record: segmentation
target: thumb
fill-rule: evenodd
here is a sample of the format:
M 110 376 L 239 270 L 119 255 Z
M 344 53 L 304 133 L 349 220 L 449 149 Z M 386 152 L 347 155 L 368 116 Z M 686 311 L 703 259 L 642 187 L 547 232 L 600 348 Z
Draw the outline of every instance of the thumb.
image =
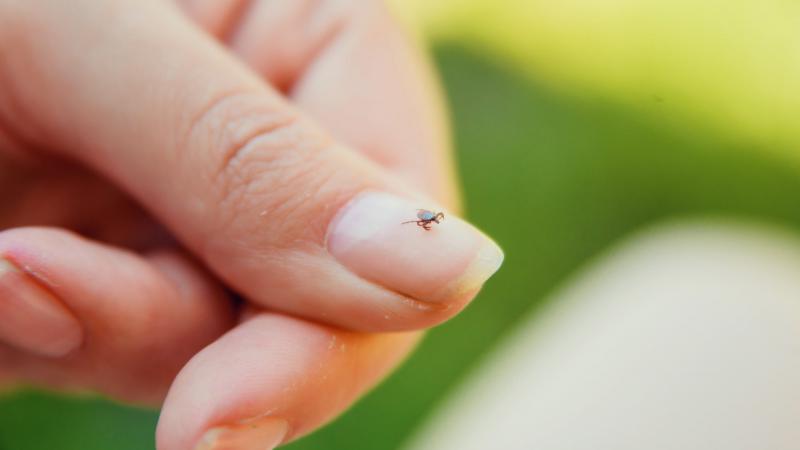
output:
M 374 331 L 419 328 L 443 321 L 461 309 L 500 265 L 503 253 L 492 241 L 470 225 L 446 212 L 440 223 L 415 222 L 418 208 L 440 211 L 437 206 L 355 152 L 331 140 L 325 132 L 206 35 L 187 22 L 168 2 L 52 2 L 49 8 L 26 7 L 24 20 L 15 21 L 15 30 L 22 38 L 24 51 L 9 51 L 4 77 L 17 87 L 25 117 L 36 117 L 31 137 L 95 168 L 125 188 L 165 223 L 183 242 L 223 279 L 251 300 L 266 307 L 351 328 Z

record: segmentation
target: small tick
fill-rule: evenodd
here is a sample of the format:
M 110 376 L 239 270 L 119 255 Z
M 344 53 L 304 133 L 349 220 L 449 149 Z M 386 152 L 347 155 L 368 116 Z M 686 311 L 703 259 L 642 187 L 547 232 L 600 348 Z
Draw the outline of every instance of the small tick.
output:
M 441 223 L 439 222 L 445 218 L 443 212 L 433 212 L 428 210 L 422 209 L 417 210 L 417 220 L 402 222 L 402 224 L 415 223 L 427 231 L 431 231 L 432 223 Z

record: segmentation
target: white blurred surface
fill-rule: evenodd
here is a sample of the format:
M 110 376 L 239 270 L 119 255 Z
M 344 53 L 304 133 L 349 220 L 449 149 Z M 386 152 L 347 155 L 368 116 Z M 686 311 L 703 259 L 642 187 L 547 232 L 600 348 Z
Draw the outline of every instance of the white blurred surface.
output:
M 771 450 L 800 449 L 800 239 L 768 228 L 722 222 L 674 224 L 653 229 L 632 239 L 595 262 L 552 299 L 550 309 L 534 319 L 525 321 L 445 404 L 405 449 L 409 450 L 535 449 L 550 450 L 647 450 L 660 449 L 701 450 Z

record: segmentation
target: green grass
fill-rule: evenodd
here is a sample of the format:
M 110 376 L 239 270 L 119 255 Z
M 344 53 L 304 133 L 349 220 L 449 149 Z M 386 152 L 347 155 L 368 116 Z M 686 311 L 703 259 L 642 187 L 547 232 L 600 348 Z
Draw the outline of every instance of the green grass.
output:
M 153 412 L 116 406 L 100 400 L 65 400 L 42 393 L 30 392 L 23 392 L 12 395 L 0 403 L 0 450 L 101 450 L 139 450 L 153 448 L 153 435 L 157 418 Z
M 497 239 L 507 254 L 506 264 L 463 315 L 431 332 L 421 347 L 401 369 L 332 425 L 290 446 L 294 450 L 396 450 L 428 413 L 523 315 L 537 309 L 551 291 L 579 267 L 616 240 L 646 224 L 680 215 L 723 215 L 752 217 L 800 229 L 800 178 L 795 167 L 771 158 L 763 149 L 745 147 L 728 141 L 722 136 L 706 136 L 689 129 L 669 129 L 621 106 L 594 99 L 560 94 L 497 67 L 484 58 L 456 48 L 442 48 L 437 53 L 453 112 L 469 217 Z M 156 414 L 116 407 L 98 400 L 71 401 L 27 392 L 0 402 L 0 450 L 151 449 Z M 670 102 L 656 93 L 642 101 Z

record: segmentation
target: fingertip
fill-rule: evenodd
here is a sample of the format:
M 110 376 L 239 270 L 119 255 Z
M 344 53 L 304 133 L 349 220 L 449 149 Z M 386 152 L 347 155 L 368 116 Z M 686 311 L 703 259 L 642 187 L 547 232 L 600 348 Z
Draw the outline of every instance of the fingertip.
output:
M 408 353 L 418 338 L 416 334 L 402 333 L 382 335 L 370 335 L 343 331 L 277 314 L 260 313 L 247 320 L 199 353 L 184 368 L 176 379 L 164 405 L 157 429 L 158 450 L 188 450 L 216 440 L 224 429 L 226 443 L 248 439 L 246 427 L 241 427 L 269 417 L 287 422 L 288 428 L 284 441 L 292 440 L 309 432 L 346 409 L 356 397 L 368 389 Z
M 463 302 L 466 295 L 479 289 L 499 268 L 503 260 L 503 252 L 497 244 L 473 226 L 453 215 L 442 213 L 437 209 L 419 211 L 420 205 L 397 196 L 379 192 L 365 192 L 355 197 L 331 223 L 326 245 L 334 257 L 359 276 L 417 300 L 430 303 L 446 304 Z

